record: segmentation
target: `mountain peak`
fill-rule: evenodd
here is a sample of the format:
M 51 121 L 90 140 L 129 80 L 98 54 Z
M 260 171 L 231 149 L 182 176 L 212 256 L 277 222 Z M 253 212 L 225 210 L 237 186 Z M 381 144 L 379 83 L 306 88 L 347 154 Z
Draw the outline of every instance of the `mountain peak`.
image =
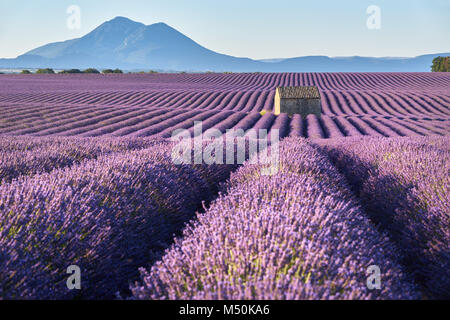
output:
M 148 28 L 163 31 L 174 31 L 178 33 L 180 32 L 169 25 L 163 22 L 157 22 L 159 23 L 154 23 L 150 25 L 146 26 Z
M 123 22 L 127 23 L 131 22 L 134 23 L 138 23 L 126 17 L 120 16 L 116 16 L 116 17 L 106 22 L 109 23 L 125 23 Z
M 160 26 L 168 27 L 172 28 L 170 26 L 163 22 L 158 22 L 151 25 L 156 26 Z
M 105 22 L 98 27 L 99 28 L 106 25 L 109 26 L 116 26 L 120 27 L 125 26 L 137 26 L 135 27 L 145 26 L 143 23 L 137 22 L 125 17 L 121 16 L 117 16 L 117 17 Z

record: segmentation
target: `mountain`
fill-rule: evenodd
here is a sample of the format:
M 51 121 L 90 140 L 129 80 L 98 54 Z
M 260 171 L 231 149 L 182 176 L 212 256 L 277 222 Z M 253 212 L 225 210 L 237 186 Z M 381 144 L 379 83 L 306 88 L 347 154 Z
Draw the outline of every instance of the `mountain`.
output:
M 105 68 L 140 69 L 181 70 L 190 71 L 250 69 L 256 70 L 259 63 L 250 59 L 234 57 L 217 53 L 203 47 L 171 27 L 163 23 L 158 23 L 147 26 L 123 17 L 118 17 L 104 23 L 83 37 L 62 42 L 51 43 L 32 50 L 14 59 L 0 59 L 0 67 L 31 67 L 74 68 L 86 68 L 90 67 Z
M 119 68 L 127 70 L 150 69 L 172 71 L 217 71 L 252 72 L 256 71 L 267 72 L 290 72 L 313 71 L 317 72 L 334 71 L 338 72 L 347 71 L 429 71 L 432 59 L 439 55 L 450 55 L 449 53 L 421 56 L 413 58 L 377 58 L 355 57 L 332 58 L 324 56 L 314 56 L 284 59 L 274 59 L 254 60 L 247 58 L 239 58 L 214 52 L 200 45 L 186 36 L 164 23 L 159 23 L 147 25 L 122 17 L 117 17 L 104 23 L 83 37 L 65 41 L 52 43 L 34 49 L 14 59 L 0 59 L 0 68 L 34 68 L 49 67 L 57 69 L 74 68 L 84 69 L 89 67 L 104 68 Z
M 275 69 L 279 72 L 299 71 L 306 72 L 427 72 L 431 71 L 432 60 L 438 56 L 450 56 L 450 53 L 441 53 L 437 54 L 423 55 L 411 58 L 396 58 L 398 57 L 386 58 L 360 57 L 359 56 L 351 57 L 336 57 L 332 58 L 324 56 L 315 56 L 292 58 L 282 60 L 275 64 Z

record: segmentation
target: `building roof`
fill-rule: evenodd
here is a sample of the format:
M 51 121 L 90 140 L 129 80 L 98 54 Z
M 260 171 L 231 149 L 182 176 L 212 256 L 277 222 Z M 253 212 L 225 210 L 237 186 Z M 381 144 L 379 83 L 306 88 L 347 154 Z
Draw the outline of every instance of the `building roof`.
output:
M 318 88 L 315 86 L 298 86 L 294 87 L 278 87 L 277 90 L 279 93 L 280 98 L 293 99 L 320 99 L 320 94 Z

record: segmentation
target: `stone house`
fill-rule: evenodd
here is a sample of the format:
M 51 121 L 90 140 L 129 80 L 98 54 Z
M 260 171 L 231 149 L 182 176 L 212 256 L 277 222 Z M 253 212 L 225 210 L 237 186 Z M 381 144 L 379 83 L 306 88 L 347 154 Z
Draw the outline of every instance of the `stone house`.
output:
M 291 116 L 294 114 L 301 114 L 303 118 L 310 114 L 314 114 L 320 117 L 321 113 L 321 105 L 320 94 L 318 88 L 314 86 L 300 86 L 296 87 L 277 87 L 274 102 L 274 114 L 277 115 L 281 113 L 286 113 Z

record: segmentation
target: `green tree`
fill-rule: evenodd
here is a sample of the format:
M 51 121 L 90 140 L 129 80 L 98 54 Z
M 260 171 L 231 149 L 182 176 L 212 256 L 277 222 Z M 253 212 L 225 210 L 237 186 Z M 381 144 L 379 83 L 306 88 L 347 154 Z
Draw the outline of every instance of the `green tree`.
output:
M 89 69 L 85 69 L 83 72 L 83 73 L 87 73 L 98 74 L 100 73 L 97 69 L 93 68 L 87 68 Z
M 431 69 L 432 72 L 449 72 L 449 59 L 450 57 L 440 57 L 440 56 L 433 59 Z
M 106 69 L 101 72 L 104 74 L 117 73 L 121 73 L 119 74 L 123 73 L 123 71 L 119 69 L 111 70 L 113 69 Z
M 32 73 L 28 70 L 25 69 L 21 71 L 21 74 L 30 74 Z
M 82 73 L 81 70 L 77 69 L 70 69 L 68 70 L 64 70 L 58 73 L 65 74 L 75 74 Z
M 55 73 L 53 69 L 49 68 L 44 68 L 46 69 L 38 69 L 36 72 L 36 74 L 53 74 Z

